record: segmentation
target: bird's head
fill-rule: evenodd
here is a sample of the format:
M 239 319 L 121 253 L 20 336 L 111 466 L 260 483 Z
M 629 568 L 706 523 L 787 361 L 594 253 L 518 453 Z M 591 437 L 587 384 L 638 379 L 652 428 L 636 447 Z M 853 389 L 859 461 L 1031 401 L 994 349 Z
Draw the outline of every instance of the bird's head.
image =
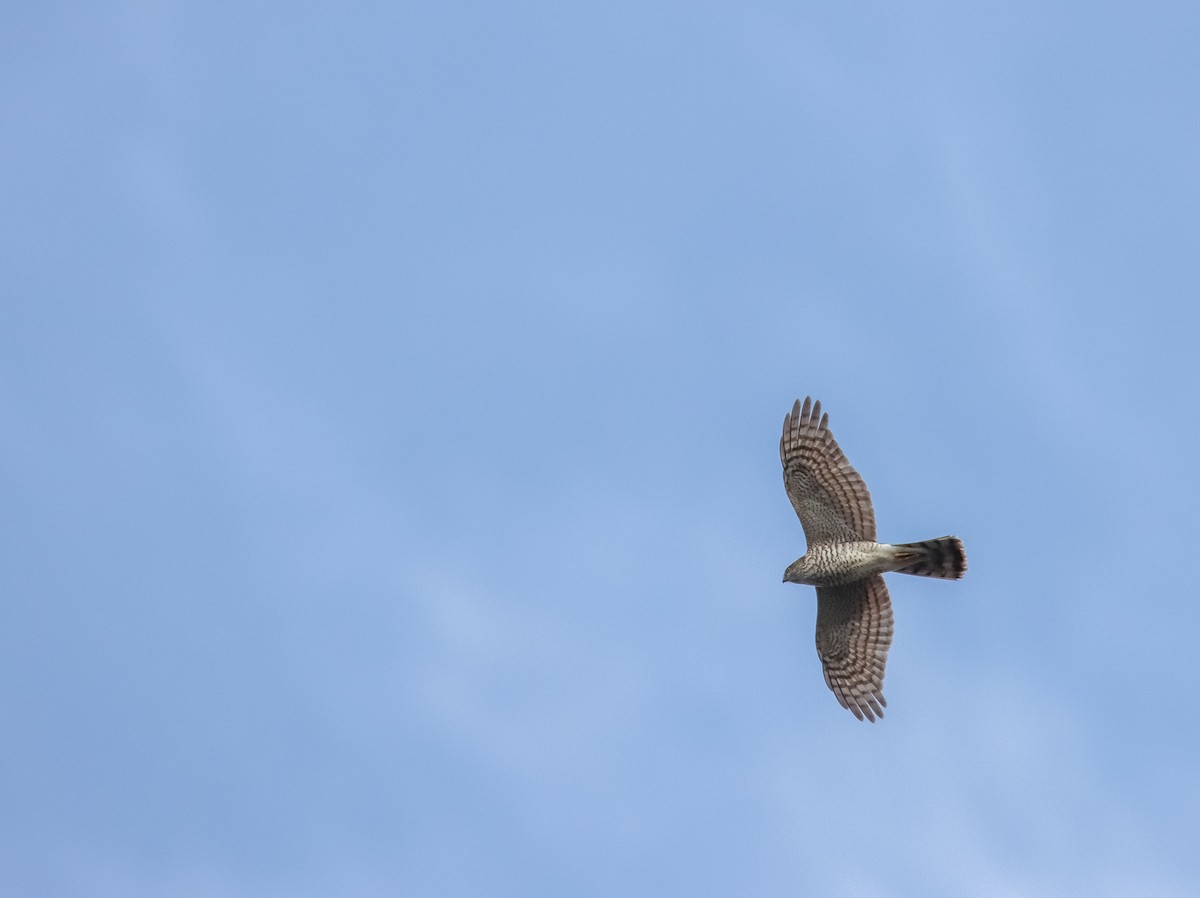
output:
M 801 583 L 802 584 L 807 582 L 806 576 L 807 570 L 804 557 L 798 559 L 788 566 L 783 575 L 783 582 Z

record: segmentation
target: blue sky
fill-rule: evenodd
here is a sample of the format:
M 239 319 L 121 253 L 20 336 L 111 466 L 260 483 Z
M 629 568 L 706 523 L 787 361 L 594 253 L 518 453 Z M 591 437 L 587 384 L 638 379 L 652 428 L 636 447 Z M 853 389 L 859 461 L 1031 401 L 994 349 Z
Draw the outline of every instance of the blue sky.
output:
M 1193 4 L 402 3 L 398 4 L 126 3 L 8 5 L 0 29 L 0 594 L 0 892 L 17 895 L 1190 895 L 1200 885 L 1195 635 L 1200 622 L 1193 582 L 1200 215 L 1199 14 Z M 897 619 L 882 723 L 860 724 L 826 691 L 813 645 L 814 593 L 779 581 L 804 539 L 783 491 L 776 446 L 784 412 L 808 393 L 823 400 L 841 444 L 873 490 L 881 538 L 902 541 L 958 533 L 972 565 L 961 584 L 891 577 Z

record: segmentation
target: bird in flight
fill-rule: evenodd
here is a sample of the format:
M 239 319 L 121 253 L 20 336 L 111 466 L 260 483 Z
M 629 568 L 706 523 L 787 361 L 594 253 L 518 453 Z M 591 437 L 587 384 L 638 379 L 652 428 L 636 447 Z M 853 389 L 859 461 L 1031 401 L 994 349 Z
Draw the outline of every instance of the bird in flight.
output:
M 842 706 L 850 710 L 859 720 L 881 718 L 886 704 L 882 690 L 886 660 L 893 633 L 893 619 L 889 595 L 881 574 L 891 572 L 958 580 L 968 568 L 961 541 L 953 535 L 904 545 L 877 543 L 874 512 L 869 491 L 834 439 L 820 404 L 806 397 L 802 406 L 798 399 L 784 421 L 780 449 L 786 491 L 806 534 L 807 553 L 787 567 L 782 581 L 816 586 L 817 595 L 816 643 L 826 682 Z

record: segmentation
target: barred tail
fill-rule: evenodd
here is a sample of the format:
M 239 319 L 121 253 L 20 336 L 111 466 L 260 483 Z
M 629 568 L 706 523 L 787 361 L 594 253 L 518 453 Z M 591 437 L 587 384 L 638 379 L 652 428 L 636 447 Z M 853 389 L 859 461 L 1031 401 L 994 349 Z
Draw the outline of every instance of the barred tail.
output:
M 901 558 L 909 552 L 915 553 L 919 559 L 904 567 L 896 568 L 897 572 L 923 576 L 950 579 L 960 579 L 968 568 L 962 543 L 958 538 L 950 536 L 909 544 L 901 544 L 894 547 L 902 552 Z

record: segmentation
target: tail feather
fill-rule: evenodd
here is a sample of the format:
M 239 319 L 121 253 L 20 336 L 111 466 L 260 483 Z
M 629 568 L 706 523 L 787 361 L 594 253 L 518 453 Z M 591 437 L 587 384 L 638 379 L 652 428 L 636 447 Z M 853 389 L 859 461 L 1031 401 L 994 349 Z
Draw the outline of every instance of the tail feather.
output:
M 957 537 L 947 536 L 941 538 L 914 543 L 896 545 L 897 549 L 910 551 L 919 555 L 918 559 L 905 567 L 897 568 L 897 572 L 923 576 L 950 579 L 961 579 L 968 567 L 962 543 Z

